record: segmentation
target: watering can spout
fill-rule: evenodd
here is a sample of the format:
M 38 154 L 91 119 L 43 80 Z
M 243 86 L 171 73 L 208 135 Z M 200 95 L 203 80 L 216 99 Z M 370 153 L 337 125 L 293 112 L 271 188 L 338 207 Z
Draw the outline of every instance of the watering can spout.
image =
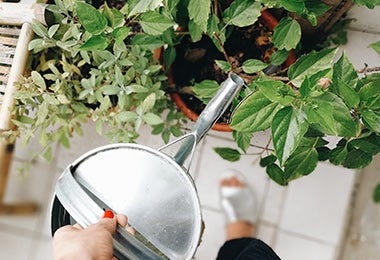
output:
M 192 151 L 195 144 L 199 142 L 203 137 L 212 127 L 218 119 L 225 111 L 231 103 L 234 98 L 241 88 L 244 82 L 238 75 L 234 74 L 230 74 L 228 78 L 221 85 L 219 89 L 213 98 L 209 102 L 206 107 L 201 113 L 192 130 L 194 134 L 195 138 L 190 138 L 185 141 L 179 149 L 173 159 L 180 165 L 182 165 Z

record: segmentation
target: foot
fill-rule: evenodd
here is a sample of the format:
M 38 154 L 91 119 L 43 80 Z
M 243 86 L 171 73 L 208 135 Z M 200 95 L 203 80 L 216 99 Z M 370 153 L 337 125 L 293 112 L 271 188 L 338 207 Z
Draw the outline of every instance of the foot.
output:
M 228 240 L 233 239 L 253 236 L 255 228 L 256 216 L 256 211 L 253 192 L 244 181 L 242 175 L 236 171 L 228 170 L 224 175 L 220 182 L 220 196 L 221 206 L 225 214 L 227 222 L 226 228 Z

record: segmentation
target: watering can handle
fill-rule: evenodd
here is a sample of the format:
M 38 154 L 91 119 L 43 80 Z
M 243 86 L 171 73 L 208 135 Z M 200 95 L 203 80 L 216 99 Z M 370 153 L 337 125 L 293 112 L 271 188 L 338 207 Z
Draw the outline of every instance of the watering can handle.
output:
M 225 111 L 231 103 L 233 99 L 240 90 L 244 82 L 240 77 L 235 74 L 230 74 L 226 81 L 223 82 L 215 95 L 209 102 L 198 118 L 192 130 L 193 134 L 196 136 L 195 140 L 192 138 L 187 139 L 182 145 L 174 157 L 174 160 L 180 165 L 182 165 L 193 149 L 194 145 L 198 143 L 203 137 L 211 128 L 215 123 L 218 119 Z
M 71 167 L 68 167 L 57 181 L 55 193 L 60 202 L 77 223 L 84 227 L 86 227 L 97 222 L 104 213 L 100 206 L 87 194 L 73 176 L 71 171 Z M 138 260 L 142 259 L 151 260 L 162 260 L 163 258 L 154 252 L 144 244 L 129 233 L 122 227 L 118 223 L 113 239 L 114 255 L 120 260 Z M 96 194 L 92 194 L 93 198 Z M 98 198 L 97 201 L 101 201 Z

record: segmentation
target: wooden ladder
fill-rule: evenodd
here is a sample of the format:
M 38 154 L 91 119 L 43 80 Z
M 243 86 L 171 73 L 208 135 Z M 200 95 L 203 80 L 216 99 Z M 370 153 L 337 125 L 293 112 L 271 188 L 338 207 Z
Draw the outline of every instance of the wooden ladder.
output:
M 13 26 L 9 26 L 1 25 L 0 28 L 0 131 L 4 131 L 12 129 L 14 126 L 12 125 L 10 108 L 12 108 L 14 104 L 13 94 L 16 89 L 15 83 L 22 75 L 24 71 L 28 56 L 28 44 L 32 37 L 33 33 L 30 23 L 24 23 L 21 28 Z M 8 180 L 9 172 L 12 160 L 14 147 L 14 143 L 9 143 L 4 140 L 0 140 L 0 214 L 21 214 L 32 213 L 37 210 L 37 205 L 34 203 L 30 203 L 8 204 L 4 202 L 4 198 Z

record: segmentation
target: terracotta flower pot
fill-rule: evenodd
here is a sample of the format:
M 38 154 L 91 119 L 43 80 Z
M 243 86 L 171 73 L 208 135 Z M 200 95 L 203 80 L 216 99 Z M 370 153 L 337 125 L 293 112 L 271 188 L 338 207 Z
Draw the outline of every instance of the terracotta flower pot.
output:
M 198 114 L 188 107 L 182 98 L 179 93 L 170 93 L 171 98 L 178 108 L 192 121 L 196 121 L 198 117 Z M 271 31 L 277 26 L 278 22 L 276 18 L 267 11 L 263 10 L 259 18 L 262 23 Z M 212 127 L 213 130 L 225 132 L 230 132 L 233 130 L 228 123 L 217 123 Z M 285 62 L 285 66 L 288 67 L 296 61 L 296 56 L 294 51 L 291 51 L 286 61 Z M 168 83 L 175 86 L 175 82 L 173 76 L 173 71 L 169 69 L 168 78 Z M 156 52 L 156 57 L 160 57 L 160 52 Z

